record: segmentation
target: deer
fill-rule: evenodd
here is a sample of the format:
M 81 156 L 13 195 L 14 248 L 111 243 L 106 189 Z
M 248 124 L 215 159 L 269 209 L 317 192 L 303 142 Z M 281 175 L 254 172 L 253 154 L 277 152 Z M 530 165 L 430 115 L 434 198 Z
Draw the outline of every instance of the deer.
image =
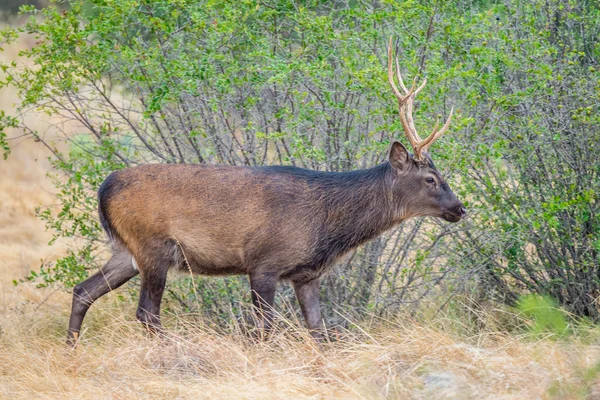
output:
M 320 315 L 319 282 L 338 260 L 353 249 L 411 218 L 422 216 L 437 217 L 454 224 L 466 216 L 466 210 L 435 166 L 428 152 L 429 147 L 449 129 L 453 112 L 452 108 L 444 125 L 439 129 L 439 119 L 430 135 L 423 140 L 417 132 L 412 115 L 415 98 L 426 85 L 426 79 L 416 88 L 416 76 L 409 90 L 403 82 L 397 55 L 393 64 L 391 37 L 387 49 L 389 84 L 397 101 L 400 121 L 413 153 L 396 139 L 390 144 L 386 161 L 369 169 L 340 172 L 317 171 L 290 166 L 235 166 L 196 164 L 145 164 L 112 172 L 98 189 L 98 207 L 99 219 L 111 245 L 112 257 L 98 272 L 74 287 L 67 342 L 74 346 L 80 339 L 80 331 L 84 317 L 94 301 L 140 274 L 141 287 L 136 317 L 150 332 L 161 333 L 160 307 L 169 269 L 210 276 L 248 275 L 252 301 L 260 332 L 270 332 L 275 314 L 273 307 L 278 282 L 291 282 L 308 330 L 317 339 L 321 338 L 324 326 Z

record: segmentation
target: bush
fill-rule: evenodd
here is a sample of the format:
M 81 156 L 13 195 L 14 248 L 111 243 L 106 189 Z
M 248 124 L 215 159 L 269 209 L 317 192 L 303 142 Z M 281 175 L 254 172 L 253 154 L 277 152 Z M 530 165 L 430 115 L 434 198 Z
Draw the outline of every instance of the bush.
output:
M 105 0 L 86 2 L 72 0 L 68 11 L 28 9 L 33 18 L 23 29 L 3 31 L 1 40 L 8 43 L 25 31 L 36 36 L 39 44 L 22 54 L 32 64 L 0 66 L 7 75 L 2 85 L 15 85 L 22 101 L 17 118 L 0 115 L 0 129 L 15 125 L 53 149 L 61 209 L 41 208 L 40 215 L 55 232 L 55 238 L 76 237 L 81 239 L 68 257 L 42 269 L 42 283 L 70 286 L 102 263 L 104 244 L 95 213 L 95 190 L 109 171 L 142 163 L 221 163 L 235 165 L 289 164 L 316 169 L 336 171 L 368 167 L 382 161 L 390 139 L 402 136 L 395 103 L 386 82 L 385 47 L 388 37 L 396 36 L 403 73 L 407 78 L 428 76 L 429 85 L 420 96 L 416 121 L 421 132 L 430 129 L 438 115 L 444 116 L 453 105 L 458 110 L 451 126 L 454 132 L 436 144 L 434 157 L 472 213 L 471 220 L 453 227 L 428 218 L 410 221 L 352 253 L 326 280 L 322 290 L 329 318 L 334 319 L 332 305 L 381 311 L 418 304 L 421 299 L 433 293 L 451 298 L 454 293 L 468 291 L 514 303 L 521 292 L 549 294 L 578 314 L 598 317 L 594 300 L 598 292 L 598 164 L 595 150 L 598 142 L 598 35 L 600 14 L 596 4 L 574 5 L 556 0 L 427 2 L 309 2 L 301 6 L 294 1 L 244 2 Z M 174 285 L 173 297 L 190 309 L 200 302 L 205 310 L 229 310 L 241 296 L 246 284 L 234 277 L 224 281 L 197 279 L 196 286 L 209 295 L 196 300 L 189 283 Z M 28 125 L 25 111 L 32 109 L 58 116 L 79 126 L 77 132 L 56 130 L 54 134 L 70 143 L 70 152 L 61 152 Z
M 559 337 L 563 336 L 568 333 L 568 324 L 564 312 L 558 308 L 552 299 L 537 295 L 530 295 L 521 297 L 517 304 L 517 308 L 523 315 L 531 321 L 529 328 L 533 334 L 553 334 Z
M 486 45 L 478 50 L 484 72 L 478 81 L 486 89 L 480 105 L 490 111 L 480 118 L 479 127 L 465 134 L 473 139 L 466 149 L 473 154 L 465 188 L 479 210 L 473 228 L 455 237 L 462 251 L 460 262 L 477 268 L 482 288 L 489 295 L 501 298 L 513 304 L 520 294 L 531 293 L 550 295 L 575 314 L 598 319 L 597 297 L 600 293 L 600 223 L 598 143 L 600 139 L 600 75 L 597 70 L 600 59 L 600 12 L 598 5 L 557 2 L 533 3 L 531 7 L 516 4 L 506 7 L 503 18 L 506 28 L 499 28 L 495 37 L 488 37 Z

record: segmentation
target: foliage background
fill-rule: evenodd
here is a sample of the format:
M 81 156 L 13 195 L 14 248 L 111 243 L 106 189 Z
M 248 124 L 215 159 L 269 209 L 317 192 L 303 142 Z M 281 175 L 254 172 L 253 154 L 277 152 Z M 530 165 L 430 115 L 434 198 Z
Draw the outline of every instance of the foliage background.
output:
M 329 323 L 344 323 L 335 309 L 386 313 L 403 306 L 417 312 L 423 299 L 438 295 L 441 304 L 452 304 L 454 294 L 468 292 L 480 301 L 499 300 L 514 304 L 522 294 L 537 293 L 551 296 L 576 315 L 598 319 L 600 224 L 598 213 L 598 158 L 600 91 L 599 58 L 600 4 L 596 1 L 379 1 L 327 2 L 265 1 L 261 2 L 98 0 L 88 2 L 72 1 L 38 11 L 31 7 L 24 9 L 33 16 L 24 28 L 2 30 L 0 42 L 8 44 L 20 35 L 33 35 L 37 45 L 21 54 L 25 62 L 0 65 L 6 76 L 1 85 L 17 88 L 21 102 L 17 114 L 0 113 L 0 144 L 9 151 L 2 131 L 17 127 L 52 150 L 61 207 L 40 208 L 39 214 L 57 239 L 77 238 L 68 256 L 27 278 L 43 285 L 73 286 L 106 260 L 106 246 L 97 220 L 95 190 L 111 170 L 147 162 L 200 162 L 238 165 L 285 164 L 335 171 L 370 167 L 383 160 L 389 140 L 402 137 L 394 101 L 386 83 L 385 46 L 390 35 L 395 37 L 402 70 L 407 79 L 428 77 L 428 87 L 421 93 L 416 114 L 417 128 L 424 133 L 453 106 L 459 110 L 453 120 L 452 132 L 435 145 L 433 157 L 471 213 L 470 219 L 456 226 L 429 219 L 412 220 L 351 254 L 324 282 L 322 292 Z M 177 279 L 170 285 L 168 306 L 223 317 L 240 314 L 239 300 L 249 296 L 244 278 Z M 45 132 L 36 130 L 29 117 L 35 112 L 63 117 Z M 283 287 L 280 302 L 290 298 L 289 288 Z

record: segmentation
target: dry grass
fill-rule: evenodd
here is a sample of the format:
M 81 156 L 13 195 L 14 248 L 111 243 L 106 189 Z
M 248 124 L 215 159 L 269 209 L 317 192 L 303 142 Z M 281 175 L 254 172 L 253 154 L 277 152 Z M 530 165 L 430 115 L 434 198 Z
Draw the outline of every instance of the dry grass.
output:
M 344 332 L 341 340 L 317 348 L 297 323 L 292 323 L 268 342 L 254 342 L 233 329 L 230 333 L 216 332 L 189 316 L 166 316 L 168 338 L 148 337 L 134 319 L 134 304 L 119 302 L 113 293 L 100 300 L 89 313 L 80 345 L 74 352 L 64 345 L 70 298 L 66 294 L 36 289 L 27 284 L 15 288 L 11 282 L 39 266 L 41 259 L 52 260 L 65 253 L 66 244 L 46 246 L 50 236 L 34 215 L 35 206 L 53 203 L 53 190 L 45 176 L 50 167 L 45 158 L 47 154 L 37 143 L 18 144 L 8 161 L 0 161 L 0 393 L 4 398 L 112 398 L 116 399 L 145 398 L 355 398 L 500 399 L 575 398 L 594 395 L 594 382 L 600 350 L 594 331 L 561 340 L 545 339 L 502 333 L 495 322 L 472 336 L 464 334 L 457 319 L 438 317 L 419 322 L 403 317 L 390 321 L 378 321 L 361 324 L 350 332 Z M 1 91 L 0 106 L 8 110 L 14 100 L 14 94 Z M 16 55 L 13 47 L 0 56 L 9 59 Z M 481 320 L 495 319 L 494 312 L 483 312 Z
M 291 326 L 277 334 L 269 342 L 255 342 L 236 332 L 226 334 L 213 331 L 200 322 L 190 322 L 189 316 L 166 318 L 169 335 L 165 338 L 149 337 L 133 319 L 134 306 L 116 302 L 114 296 L 92 309 L 82 341 L 76 350 L 70 350 L 63 343 L 67 316 L 64 305 L 58 304 L 28 314 L 5 313 L 3 317 L 3 333 L 0 344 L 0 391 L 8 398 L 280 398 L 408 398 L 495 399 L 578 398 L 586 393 L 589 378 L 586 374 L 598 359 L 600 348 L 572 339 L 568 341 L 538 340 L 495 332 L 486 332 L 467 338 L 446 332 L 441 321 L 426 326 L 404 318 L 372 323 L 344 334 L 342 339 L 318 348 L 303 330 Z

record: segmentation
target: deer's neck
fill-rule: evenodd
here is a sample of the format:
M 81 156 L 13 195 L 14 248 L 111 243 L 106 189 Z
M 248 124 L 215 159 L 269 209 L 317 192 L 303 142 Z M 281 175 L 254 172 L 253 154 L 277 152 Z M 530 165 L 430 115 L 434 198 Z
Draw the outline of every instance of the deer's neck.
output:
M 367 170 L 349 172 L 333 189 L 327 199 L 326 238 L 327 243 L 343 252 L 347 251 L 379 235 L 399 222 L 395 218 L 395 209 L 391 194 L 392 174 L 391 167 L 387 162 Z

